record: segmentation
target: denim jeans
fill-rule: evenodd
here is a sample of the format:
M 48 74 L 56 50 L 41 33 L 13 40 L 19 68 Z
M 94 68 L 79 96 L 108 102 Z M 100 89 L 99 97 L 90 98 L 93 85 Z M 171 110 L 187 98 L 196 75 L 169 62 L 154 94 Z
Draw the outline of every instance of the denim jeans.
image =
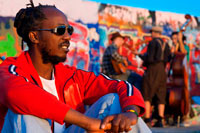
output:
M 16 114 L 9 110 L 6 116 L 4 124 L 2 131 L 2 133 L 51 133 L 51 125 L 49 120 L 42 119 L 31 115 L 24 115 Z M 90 117 L 102 119 L 108 115 L 117 114 L 121 112 L 121 109 L 119 100 L 119 96 L 115 93 L 111 93 L 106 95 L 102 97 L 88 109 L 85 113 L 85 115 Z M 131 127 L 132 128 L 131 133 L 151 133 L 150 129 L 147 126 L 141 118 L 139 116 L 138 122 L 137 124 Z M 86 132 L 85 130 L 75 125 L 73 125 L 62 131 L 65 133 L 82 133 Z M 55 133 L 60 133 L 56 131 L 55 131 Z

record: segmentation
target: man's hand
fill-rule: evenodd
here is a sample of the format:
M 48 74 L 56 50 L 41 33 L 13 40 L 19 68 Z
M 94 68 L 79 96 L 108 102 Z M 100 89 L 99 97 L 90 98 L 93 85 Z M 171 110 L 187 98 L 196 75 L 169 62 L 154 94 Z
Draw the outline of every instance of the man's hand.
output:
M 102 129 L 106 131 L 116 132 L 116 133 L 125 131 L 126 132 L 130 131 L 131 130 L 131 126 L 136 124 L 137 122 L 137 115 L 131 112 L 126 112 L 118 114 L 105 117 L 103 121 L 102 120 L 101 129 Z
M 124 112 L 119 114 L 113 115 L 112 115 L 105 117 L 103 121 L 102 121 L 98 119 L 88 117 L 72 109 L 71 109 L 67 112 L 65 117 L 64 120 L 67 123 L 69 123 L 77 125 L 83 128 L 89 132 L 102 132 L 106 131 L 119 132 L 125 131 L 127 132 L 131 130 L 131 126 L 136 124 L 137 122 L 137 117 L 138 117 L 135 113 L 131 112 L 127 112 L 127 110 L 134 110 L 138 112 L 140 112 L 140 108 L 136 106 L 132 105 L 131 105 L 124 108 Z

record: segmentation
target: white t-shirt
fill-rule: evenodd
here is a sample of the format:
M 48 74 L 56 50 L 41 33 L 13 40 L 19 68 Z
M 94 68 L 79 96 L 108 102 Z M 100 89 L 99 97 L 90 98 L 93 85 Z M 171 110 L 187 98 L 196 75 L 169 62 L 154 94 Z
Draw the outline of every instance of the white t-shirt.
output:
M 57 97 L 58 101 L 59 99 L 55 84 L 54 74 L 52 74 L 52 80 L 48 80 L 41 77 L 40 77 L 43 87 L 44 90 L 48 92 Z M 65 124 L 62 125 L 56 122 L 54 122 L 54 133 L 63 133 L 65 129 Z

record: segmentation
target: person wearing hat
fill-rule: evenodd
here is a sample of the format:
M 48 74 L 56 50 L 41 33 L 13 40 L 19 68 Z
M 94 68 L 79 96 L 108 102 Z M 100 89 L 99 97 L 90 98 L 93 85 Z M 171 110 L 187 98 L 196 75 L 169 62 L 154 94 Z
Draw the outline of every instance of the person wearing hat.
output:
M 136 87 L 136 88 L 141 89 L 141 80 L 142 82 L 141 76 L 136 73 L 133 72 L 129 70 L 126 70 L 126 68 L 128 65 L 127 61 L 128 62 L 127 58 L 126 58 L 122 56 L 118 53 L 118 49 L 125 43 L 125 37 L 123 36 L 118 32 L 114 32 L 111 36 L 110 40 L 112 41 L 112 44 L 108 46 L 104 52 L 103 58 L 102 61 L 102 72 L 106 75 L 110 77 L 110 78 L 123 80 L 127 81 Z
M 118 53 L 118 48 L 120 48 L 124 43 L 124 38 L 119 32 L 115 32 L 111 34 L 111 38 L 110 39 L 112 43 L 112 44 L 107 47 L 104 52 L 102 63 L 102 72 L 108 76 L 115 79 L 120 77 L 120 79 L 126 80 L 127 78 L 127 76 L 118 76 L 119 74 L 115 68 L 114 67 L 112 61 L 115 61 L 117 63 L 124 63 L 125 66 L 124 60 L 125 62 L 126 60 L 126 58 L 125 58 Z
M 155 36 L 154 32 L 155 33 L 159 33 L 159 35 L 161 35 L 163 31 L 162 27 L 156 26 L 152 27 L 152 29 L 150 30 L 151 34 L 154 34 L 151 36 Z
M 151 114 L 150 116 L 151 109 L 152 99 L 157 96 L 158 110 L 158 121 L 153 125 L 156 127 L 163 127 L 165 103 L 166 91 L 166 79 L 165 66 L 168 61 L 170 53 L 170 50 L 168 44 L 164 42 L 161 38 L 162 32 L 163 31 L 161 27 L 155 26 L 150 30 L 152 38 L 152 41 L 150 41 L 147 49 L 147 53 L 145 55 L 144 62 L 147 68 L 143 77 L 142 89 L 142 93 L 145 101 L 145 107 L 146 111 L 145 115 L 145 119 L 144 119 L 147 124 L 147 125 L 151 126 Z

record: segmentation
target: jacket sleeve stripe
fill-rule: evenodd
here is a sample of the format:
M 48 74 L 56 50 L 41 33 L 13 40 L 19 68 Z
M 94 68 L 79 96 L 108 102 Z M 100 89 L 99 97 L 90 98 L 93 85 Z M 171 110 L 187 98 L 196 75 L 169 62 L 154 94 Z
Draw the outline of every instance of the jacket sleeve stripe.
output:
M 113 79 L 102 73 L 101 74 L 102 76 L 109 80 L 114 80 L 120 82 L 122 80 L 117 79 Z
M 123 81 L 126 83 L 127 87 L 127 96 L 133 96 L 133 89 L 134 89 L 132 85 L 127 81 Z
M 133 89 L 134 89 L 132 85 L 127 81 L 124 81 L 127 87 L 127 96 L 133 96 Z M 116 79 L 111 79 L 111 78 L 102 73 L 101 74 L 102 76 L 109 80 L 114 80 Z M 122 80 L 117 80 L 119 82 Z
M 14 65 L 10 65 L 9 68 L 9 72 L 14 75 L 19 76 L 21 75 L 18 75 L 17 71 L 16 73 L 16 68 L 18 68 Z M 29 82 L 30 81 L 26 78 L 22 76 L 20 77 L 22 77 L 27 81 L 25 82 Z
M 18 76 L 18 73 L 16 71 L 16 66 L 14 65 L 10 65 L 9 68 L 9 72 L 14 75 Z
M 102 72 L 101 74 L 102 76 L 109 80 L 114 80 L 104 74 Z

